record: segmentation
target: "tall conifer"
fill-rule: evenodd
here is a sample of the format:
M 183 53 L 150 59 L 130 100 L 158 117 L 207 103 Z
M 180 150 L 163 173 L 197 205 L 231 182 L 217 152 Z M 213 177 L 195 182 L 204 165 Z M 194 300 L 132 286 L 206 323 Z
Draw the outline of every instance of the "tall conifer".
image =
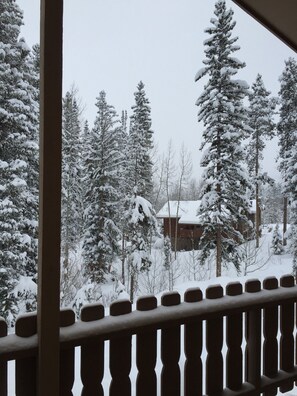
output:
M 201 240 L 201 256 L 202 262 L 209 256 L 212 250 L 216 249 L 216 258 L 217 276 L 221 275 L 221 262 L 232 262 L 239 270 L 239 258 L 236 247 L 244 238 L 238 227 L 241 223 L 241 229 L 246 227 L 247 223 L 246 215 L 249 207 L 248 182 L 248 177 L 242 166 L 244 155 L 241 146 L 245 131 L 246 111 L 243 105 L 243 100 L 247 93 L 248 87 L 245 82 L 235 79 L 236 73 L 246 65 L 232 55 L 240 48 L 236 43 L 238 37 L 232 37 L 234 25 L 232 10 L 227 10 L 225 1 L 219 0 L 215 6 L 215 17 L 211 19 L 211 26 L 204 31 L 210 36 L 205 42 L 205 54 L 206 58 L 203 62 L 205 66 L 196 75 L 196 81 L 207 75 L 208 80 L 202 93 L 196 103 L 199 107 L 198 120 L 204 123 L 203 139 L 201 149 L 204 149 L 201 165 L 206 168 L 204 174 L 204 187 L 200 210 L 200 215 L 204 230 Z
M 113 260 L 118 250 L 118 243 L 120 231 L 116 223 L 117 213 L 117 207 L 119 198 L 118 193 L 118 168 L 120 160 L 120 149 L 116 137 L 116 130 L 118 127 L 118 118 L 113 106 L 109 105 L 106 100 L 106 94 L 101 90 L 96 105 L 98 109 L 94 127 L 89 133 L 89 137 L 88 142 L 89 146 L 85 164 L 85 184 L 86 188 L 85 195 L 85 220 L 84 253 L 86 273 L 93 282 L 99 283 L 104 281 L 106 273 L 110 271 Z
M 266 180 L 261 168 L 261 161 L 263 158 L 263 152 L 267 140 L 272 138 L 275 134 L 275 125 L 273 120 L 275 105 L 275 100 L 270 97 L 270 92 L 266 90 L 263 81 L 262 76 L 258 74 L 249 94 L 249 99 L 248 124 L 250 128 L 249 141 L 247 148 L 247 162 L 250 176 L 253 181 L 254 188 L 253 195 L 256 201 L 256 214 L 255 225 L 256 247 L 259 248 L 260 226 L 260 188 Z
M 294 190 L 296 181 L 293 177 L 294 171 L 294 164 L 292 161 L 296 151 L 297 112 L 297 61 L 293 58 L 289 58 L 285 63 L 285 68 L 280 78 L 280 84 L 281 84 L 279 93 L 280 101 L 280 118 L 277 127 L 279 139 L 279 154 L 280 160 L 279 165 L 279 169 L 282 175 L 283 183 L 284 204 L 283 217 L 283 244 L 286 245 L 287 235 L 286 236 L 287 226 L 287 215 L 288 195 Z
M 77 102 L 75 90 L 66 93 L 63 104 L 62 139 L 62 210 L 61 218 L 62 244 L 62 250 L 65 268 L 68 266 L 70 252 L 75 250 L 82 236 L 83 217 L 82 216 L 83 209 L 82 200 L 82 156 L 80 110 Z
M 133 111 L 130 122 L 129 145 L 129 162 L 128 166 L 129 170 L 129 175 L 130 195 L 132 195 L 136 186 L 137 189 L 137 194 L 142 197 L 149 200 L 151 199 L 153 186 L 152 175 L 152 169 L 153 165 L 151 157 L 153 145 L 153 132 L 151 128 L 151 111 L 148 98 L 146 96 L 143 83 L 141 80 L 134 95 L 135 99 L 135 105 L 131 107 Z
M 38 204 L 38 147 L 37 140 L 38 122 L 37 83 L 38 77 L 33 66 L 30 50 L 23 39 L 19 39 L 20 28 L 22 24 L 22 13 L 14 0 L 2 0 L 0 4 L 0 142 L 0 178 L 1 182 L 0 191 L 0 259 L 1 267 L 0 274 L 1 316 L 8 317 L 16 310 L 11 293 L 19 275 L 36 276 Z

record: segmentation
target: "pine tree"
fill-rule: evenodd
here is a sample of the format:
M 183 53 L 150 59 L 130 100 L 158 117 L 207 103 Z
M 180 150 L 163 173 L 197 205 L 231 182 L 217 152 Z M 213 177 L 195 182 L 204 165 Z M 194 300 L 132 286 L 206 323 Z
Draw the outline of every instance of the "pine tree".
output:
M 135 190 L 134 196 L 130 200 L 128 209 L 126 213 L 127 231 L 129 238 L 129 245 L 127 249 L 128 262 L 128 266 L 130 278 L 130 299 L 133 303 L 135 293 L 137 289 L 138 276 L 139 272 L 148 270 L 151 265 L 150 244 L 150 238 L 152 234 L 155 235 L 158 233 L 158 227 L 156 218 L 156 214 L 150 203 L 145 199 L 137 195 Z
M 231 55 L 240 48 L 236 45 L 237 37 L 232 37 L 232 33 L 235 23 L 232 19 L 234 11 L 226 9 L 225 1 L 219 0 L 215 6 L 215 18 L 210 19 L 212 26 L 206 30 L 210 37 L 205 41 L 205 52 L 206 58 L 203 62 L 205 67 L 196 74 L 196 81 L 203 77 L 208 75 L 208 81 L 196 103 L 199 107 L 198 120 L 204 123 L 203 139 L 201 149 L 208 147 L 204 151 L 201 165 L 206 168 L 203 178 L 204 186 L 200 208 L 200 214 L 204 231 L 201 240 L 201 257 L 202 263 L 210 254 L 212 249 L 216 249 L 216 260 L 217 276 L 221 275 L 221 262 L 232 262 L 238 270 L 240 257 L 236 248 L 236 246 L 245 239 L 239 229 L 247 226 L 247 214 L 249 203 L 249 197 L 248 190 L 249 186 L 248 177 L 242 166 L 244 155 L 241 145 L 245 133 L 246 111 L 243 105 L 243 100 L 247 93 L 248 84 L 234 78 L 238 71 L 246 65 Z
M 38 77 L 33 65 L 30 50 L 23 39 L 18 39 L 22 22 L 22 13 L 14 0 L 5 0 L 0 2 L 0 137 L 1 141 L 0 154 L 0 232 L 1 236 L 0 247 L 0 260 L 1 264 L 0 277 L 0 290 L 2 305 L 0 309 L 1 316 L 9 317 L 16 312 L 16 301 L 12 294 L 12 290 L 20 275 L 36 276 L 37 246 L 38 178 L 38 145 L 37 141 L 38 121 L 37 85 Z
M 137 189 L 137 194 L 148 200 L 151 199 L 153 185 L 152 176 L 152 171 L 153 165 L 151 155 L 153 144 L 152 138 L 153 134 L 151 127 L 151 110 L 149 105 L 149 101 L 146 96 L 143 83 L 141 80 L 134 95 L 135 97 L 135 105 L 132 107 L 133 113 L 130 120 L 129 146 L 128 150 L 129 160 L 128 168 L 130 192 L 131 197 L 136 186 Z
M 280 117 L 277 127 L 279 138 L 279 154 L 280 160 L 279 165 L 279 169 L 282 175 L 283 183 L 284 206 L 283 223 L 283 244 L 286 245 L 287 215 L 288 195 L 294 188 L 295 181 L 292 180 L 292 175 L 289 178 L 288 162 L 291 161 L 293 155 L 296 150 L 296 139 L 295 132 L 297 129 L 297 63 L 294 58 L 290 58 L 285 63 L 285 68 L 280 78 L 280 84 L 281 84 L 279 93 L 280 101 L 280 109 L 279 113 Z M 292 167 L 290 173 L 295 170 Z
M 253 194 L 256 201 L 256 219 L 255 223 L 256 245 L 257 249 L 259 247 L 260 227 L 260 192 L 261 186 L 265 181 L 265 175 L 261 170 L 261 161 L 263 158 L 263 152 L 267 139 L 271 139 L 275 133 L 275 126 L 273 120 L 275 105 L 275 100 L 270 98 L 270 92 L 266 90 L 263 81 L 262 76 L 258 74 L 255 82 L 252 86 L 251 92 L 249 96 L 249 111 L 248 124 L 250 128 L 249 141 L 247 148 L 247 162 L 250 176 L 255 188 Z
M 118 205 L 118 213 L 117 220 L 119 227 L 121 231 L 121 248 L 120 252 L 121 264 L 121 281 L 124 286 L 126 283 L 126 270 L 125 272 L 126 256 L 127 252 L 126 251 L 127 227 L 126 219 L 124 215 L 125 211 L 129 205 L 128 198 L 130 189 L 129 182 L 129 176 L 128 169 L 127 165 L 129 160 L 128 149 L 127 116 L 127 111 L 122 111 L 121 121 L 120 128 L 117 129 L 117 144 L 119 148 L 121 155 L 117 172 L 118 184 L 118 191 L 120 198 Z
M 263 224 L 274 224 L 282 222 L 283 204 L 283 199 L 281 183 L 274 182 L 272 185 L 268 184 L 262 188 L 263 206 L 264 206 L 263 215 Z
M 126 186 L 125 190 L 126 225 L 123 230 L 124 236 L 127 242 L 126 255 L 128 259 L 128 272 L 130 279 L 130 297 L 132 301 L 135 292 L 137 288 L 137 282 L 138 272 L 149 268 L 150 262 L 150 248 L 152 239 L 155 233 L 155 229 L 152 222 L 133 219 L 141 208 L 136 202 L 142 199 L 149 211 L 153 210 L 149 201 L 152 197 L 153 189 L 152 171 L 153 167 L 151 156 L 153 146 L 151 124 L 151 111 L 147 97 L 144 89 L 144 85 L 141 80 L 134 95 L 136 104 L 132 107 L 133 113 L 130 119 L 130 125 L 128 143 L 126 151 Z M 140 219 L 142 215 L 140 212 Z
M 82 236 L 83 219 L 82 214 L 83 210 L 82 199 L 82 185 L 81 181 L 82 177 L 82 154 L 80 112 L 74 88 L 71 92 L 67 92 L 63 101 L 62 139 L 62 187 L 61 204 L 62 208 L 61 215 L 61 230 L 62 248 L 64 267 L 66 269 L 69 263 L 69 256 L 70 252 L 75 250 Z
M 272 241 L 272 245 L 271 247 L 274 255 L 280 255 L 281 254 L 283 250 L 282 241 L 281 235 L 279 229 L 279 224 L 277 223 L 274 229 L 273 234 Z
M 84 254 L 86 273 L 92 282 L 103 283 L 105 274 L 110 271 L 113 260 L 118 250 L 118 242 L 120 234 L 119 228 L 115 222 L 117 217 L 117 207 L 119 198 L 118 193 L 118 184 L 117 171 L 121 156 L 119 152 L 120 148 L 117 143 L 115 130 L 118 128 L 118 119 L 114 107 L 107 103 L 105 91 L 101 91 L 97 100 L 96 105 L 98 109 L 94 127 L 89 133 L 88 146 L 88 153 L 86 157 L 85 168 L 85 215 Z

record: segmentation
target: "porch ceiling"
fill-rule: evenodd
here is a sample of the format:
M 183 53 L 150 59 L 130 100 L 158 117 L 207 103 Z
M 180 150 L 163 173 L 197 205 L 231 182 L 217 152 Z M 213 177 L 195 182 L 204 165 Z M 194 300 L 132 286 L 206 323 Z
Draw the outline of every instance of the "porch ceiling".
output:
M 284 42 L 296 52 L 297 52 L 297 1 L 295 0 L 232 0 L 234 2 L 252 16 Z

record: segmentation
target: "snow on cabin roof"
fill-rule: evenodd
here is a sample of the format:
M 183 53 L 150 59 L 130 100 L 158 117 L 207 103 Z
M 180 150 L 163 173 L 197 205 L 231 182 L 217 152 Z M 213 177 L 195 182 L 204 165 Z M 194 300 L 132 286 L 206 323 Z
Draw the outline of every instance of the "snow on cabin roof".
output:
M 177 215 L 179 219 L 179 224 L 200 224 L 200 216 L 198 215 L 198 211 L 201 200 L 195 201 L 180 201 L 178 209 L 178 201 L 172 201 L 166 202 L 157 214 L 157 218 L 170 218 L 168 217 L 175 218 Z M 256 213 L 256 201 L 251 199 L 250 206 L 250 214 Z M 168 215 L 170 211 L 170 216 Z
M 166 202 L 157 214 L 157 218 L 170 218 L 168 217 L 175 218 L 177 215 L 179 218 L 179 224 L 200 224 L 199 216 L 197 215 L 201 200 L 195 201 L 180 201 L 178 209 L 178 201 L 172 201 Z M 168 215 L 170 211 L 170 216 Z

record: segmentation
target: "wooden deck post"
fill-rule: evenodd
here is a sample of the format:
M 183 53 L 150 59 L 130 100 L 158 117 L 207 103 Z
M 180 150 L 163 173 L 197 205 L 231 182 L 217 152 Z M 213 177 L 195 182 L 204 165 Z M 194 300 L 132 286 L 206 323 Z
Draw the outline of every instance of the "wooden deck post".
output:
M 61 206 L 61 132 L 62 110 L 62 35 L 63 13 L 63 0 L 41 0 L 41 34 L 40 38 L 41 46 L 40 51 L 41 55 L 40 72 L 40 202 L 39 235 L 38 291 L 38 344 L 39 348 L 38 363 L 38 382 L 37 387 L 39 396 L 52 395 L 59 395 L 59 309 L 60 301 L 59 297 L 60 291 L 60 228 Z

